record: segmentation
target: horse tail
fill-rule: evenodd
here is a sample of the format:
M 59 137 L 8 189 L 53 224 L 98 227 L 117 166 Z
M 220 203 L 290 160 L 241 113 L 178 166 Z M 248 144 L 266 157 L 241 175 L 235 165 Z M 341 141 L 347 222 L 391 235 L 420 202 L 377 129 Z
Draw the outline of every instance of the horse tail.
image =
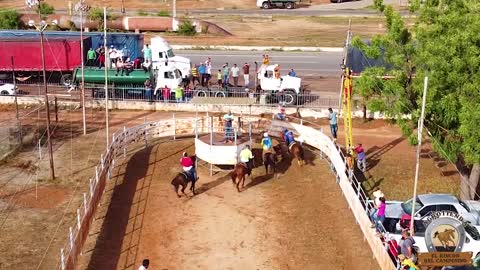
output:
M 301 160 L 305 160 L 304 155 L 304 151 L 303 147 L 300 147 L 300 156 Z
M 236 184 L 236 178 L 237 176 L 235 171 L 232 171 L 231 173 L 231 177 L 233 184 Z
M 440 234 L 437 232 L 435 232 L 433 236 L 433 238 L 435 238 Z

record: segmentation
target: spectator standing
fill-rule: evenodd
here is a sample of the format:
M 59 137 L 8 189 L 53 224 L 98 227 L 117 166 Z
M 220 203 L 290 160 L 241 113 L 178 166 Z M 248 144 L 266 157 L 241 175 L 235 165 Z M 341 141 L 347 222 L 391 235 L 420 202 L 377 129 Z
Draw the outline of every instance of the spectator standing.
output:
M 121 76 L 123 76 L 124 72 L 124 65 L 123 61 L 121 57 L 118 57 L 116 60 L 116 72 L 115 76 L 118 76 L 119 71 L 121 71 Z
M 194 88 L 195 86 L 195 81 L 199 81 L 197 82 L 200 83 L 198 72 L 197 66 L 195 65 L 193 65 L 191 69 L 192 79 L 192 84 Z
M 198 69 L 198 71 L 200 75 L 200 82 L 201 86 L 205 87 L 206 75 L 206 67 L 204 63 L 200 63 Z
M 228 64 L 227 62 L 224 66 L 223 64 L 223 87 L 228 87 L 229 83 L 229 70 L 230 72 L 228 65 Z
M 163 100 L 165 103 L 169 101 L 170 100 L 170 96 L 171 90 L 166 84 L 162 89 L 162 94 Z
M 127 58 L 124 63 L 124 68 L 126 75 L 126 76 L 130 76 L 129 75 L 133 70 L 134 65 L 132 61 L 129 59 L 131 58 Z
M 108 52 L 108 54 L 110 61 L 111 66 L 114 67 L 117 59 L 117 51 L 112 44 Z
M 234 86 L 237 87 L 238 85 L 238 79 L 240 71 L 239 66 L 238 68 L 237 64 L 234 64 L 232 68 L 231 69 L 232 76 L 233 78 Z
M 224 115 L 223 119 L 224 119 L 225 138 L 225 142 L 228 143 L 230 141 L 234 142 L 233 141 L 233 123 L 234 117 L 231 111 L 228 111 L 228 113 Z
M 209 56 L 205 62 L 206 72 L 206 80 L 205 84 L 207 88 L 209 86 L 209 82 L 211 78 L 212 70 L 212 65 L 211 67 L 212 62 L 210 57 Z
M 375 223 L 376 231 L 379 233 L 381 233 L 381 228 L 383 225 L 383 223 L 385 220 L 386 202 L 384 197 L 381 197 L 379 198 L 380 202 L 375 219 Z
M 295 73 L 294 69 L 291 69 L 289 73 L 288 72 L 288 76 L 295 77 L 296 77 L 296 71 Z
M 377 190 L 373 192 L 374 200 L 374 208 L 371 209 L 370 218 L 373 224 L 372 227 L 373 229 L 375 226 L 375 222 L 377 214 L 378 209 L 380 205 L 380 198 L 385 196 L 384 195 L 383 192 L 379 189 L 377 189 Z M 352 170 L 353 172 L 353 168 L 352 166 Z
M 250 65 L 247 63 L 245 63 L 242 68 L 243 72 L 244 82 L 245 87 L 248 87 L 249 85 L 249 75 Z
M 129 57 L 130 53 L 127 47 L 125 45 L 124 47 L 121 52 L 122 52 L 122 58 L 125 63 Z
M 356 148 L 354 149 L 357 155 L 357 165 L 360 170 L 365 173 L 366 171 L 366 155 L 363 147 L 362 144 L 358 144 Z
M 94 50 L 92 49 L 94 48 L 90 48 L 87 53 L 87 59 L 86 66 L 94 66 L 95 58 L 96 60 L 96 54 Z
M 146 96 L 146 99 L 150 102 L 152 102 L 152 89 L 153 87 L 151 81 L 148 79 L 147 79 L 144 84 Z
M 124 51 L 122 50 L 117 50 L 117 54 L 116 57 L 122 59 L 122 62 L 125 62 L 126 59 L 124 57 Z
M 338 139 L 337 138 L 337 132 L 338 128 L 337 119 L 337 114 L 334 112 L 333 112 L 332 108 L 330 108 L 328 109 L 329 113 L 329 120 L 331 132 L 334 140 Z
M 405 257 L 411 261 L 411 262 L 416 263 L 417 259 L 416 253 L 414 248 L 415 240 L 412 238 L 408 229 L 402 229 L 401 236 L 402 234 L 402 241 L 400 246 L 401 248 L 401 252 Z
M 152 61 L 152 52 L 150 46 L 149 48 L 149 44 L 145 44 L 144 48 L 142 50 L 144 57 L 144 62 L 147 63 L 151 63 Z
M 148 259 L 144 259 L 141 265 L 138 270 L 147 270 L 149 267 L 149 261 Z
M 350 181 L 351 182 L 353 178 L 353 159 L 351 155 L 352 154 L 347 153 L 346 159 L 346 163 L 347 167 L 348 177 Z
M 219 69 L 217 75 L 217 79 L 218 87 L 221 87 L 219 88 L 223 87 L 222 77 L 222 73 L 221 69 Z
M 263 65 L 267 65 L 265 66 L 269 65 L 270 61 L 269 56 L 265 54 L 264 56 L 263 54 Z
M 179 103 L 183 102 L 183 90 L 181 86 L 177 86 L 175 89 L 175 98 L 177 103 Z
M 97 48 L 96 53 L 97 51 L 98 59 L 98 65 L 99 69 L 103 67 L 105 67 L 105 49 L 102 45 L 101 47 Z

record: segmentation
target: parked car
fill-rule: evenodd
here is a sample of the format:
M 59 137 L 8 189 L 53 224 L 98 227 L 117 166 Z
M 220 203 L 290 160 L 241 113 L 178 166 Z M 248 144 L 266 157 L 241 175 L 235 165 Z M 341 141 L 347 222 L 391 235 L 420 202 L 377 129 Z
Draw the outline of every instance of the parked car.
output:
M 473 225 L 480 225 L 480 203 L 476 201 L 462 201 L 450 194 L 423 194 L 417 196 L 417 199 L 415 207 L 414 224 L 416 231 L 424 231 L 425 229 L 422 221 L 434 211 L 451 211 L 460 214 L 465 220 Z M 394 232 L 399 230 L 399 222 L 403 215 L 411 216 L 412 206 L 412 199 L 403 202 L 395 201 L 387 201 L 386 214 L 384 225 L 387 231 Z
M 469 225 L 471 224 L 465 224 L 465 233 L 466 231 L 465 237 L 466 237 L 462 251 L 463 252 L 473 252 L 472 259 L 480 255 L 480 237 L 479 226 Z M 420 252 L 429 252 L 425 240 L 424 236 L 426 231 L 417 231 L 413 237 L 415 241 L 415 246 L 418 247 Z M 400 242 L 401 236 L 400 234 L 391 234 L 398 243 Z
M 0 95 L 14 95 L 15 93 L 15 86 L 12 84 L 6 83 L 8 84 L 0 84 Z

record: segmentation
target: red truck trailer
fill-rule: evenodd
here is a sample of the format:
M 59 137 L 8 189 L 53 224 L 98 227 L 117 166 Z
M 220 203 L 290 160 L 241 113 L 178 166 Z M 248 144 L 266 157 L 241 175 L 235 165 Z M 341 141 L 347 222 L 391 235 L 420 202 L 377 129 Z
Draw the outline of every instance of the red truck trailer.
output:
M 12 56 L 15 72 L 17 77 L 22 77 L 26 80 L 31 81 L 42 81 L 43 72 L 41 53 L 41 47 L 39 38 L 24 37 L 16 37 L 12 38 L 0 38 L 0 80 L 11 80 L 12 76 L 12 64 L 11 60 Z M 50 37 L 44 39 L 44 46 L 45 62 L 47 81 L 50 83 L 57 83 L 68 84 L 72 77 L 72 73 L 75 68 L 81 65 L 82 57 L 86 60 L 86 54 L 91 46 L 91 38 L 87 37 L 83 39 L 84 47 L 84 52 L 82 56 L 81 49 L 81 42 L 80 38 Z

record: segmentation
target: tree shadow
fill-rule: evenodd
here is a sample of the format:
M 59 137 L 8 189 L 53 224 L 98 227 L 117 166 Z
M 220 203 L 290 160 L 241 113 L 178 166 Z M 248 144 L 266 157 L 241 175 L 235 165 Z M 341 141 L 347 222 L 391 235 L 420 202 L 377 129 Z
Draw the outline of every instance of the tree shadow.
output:
M 400 137 L 380 147 L 376 146 L 376 145 L 368 149 L 365 154 L 366 154 L 367 158 L 367 171 L 375 167 L 380 161 L 382 156 L 388 152 L 401 142 L 405 140 L 405 138 L 404 137 Z

